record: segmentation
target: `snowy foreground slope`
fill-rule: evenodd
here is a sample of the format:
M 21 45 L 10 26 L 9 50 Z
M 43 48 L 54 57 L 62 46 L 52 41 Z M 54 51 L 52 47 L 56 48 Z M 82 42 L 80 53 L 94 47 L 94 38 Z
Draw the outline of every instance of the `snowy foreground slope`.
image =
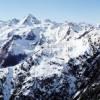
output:
M 47 19 L 48 20 L 41 21 L 31 15 L 29 15 L 22 19 L 23 20 L 14 19 L 7 21 L 0 21 L 0 100 L 99 100 L 100 98 L 100 29 L 99 25 L 97 26 L 92 25 L 83 23 L 79 23 L 79 24 L 67 22 L 61 23 L 54 22 Z

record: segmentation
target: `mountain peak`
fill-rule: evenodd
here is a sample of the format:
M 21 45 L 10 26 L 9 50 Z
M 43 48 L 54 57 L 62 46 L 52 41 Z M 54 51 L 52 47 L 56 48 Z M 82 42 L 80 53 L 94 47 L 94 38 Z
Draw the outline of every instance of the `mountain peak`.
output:
M 26 25 L 28 25 L 39 24 L 40 22 L 38 19 L 31 14 L 27 15 L 29 16 L 23 17 L 25 18 L 21 20 L 20 23 Z
M 24 18 L 31 19 L 38 19 L 36 17 L 31 14 L 29 14 Z

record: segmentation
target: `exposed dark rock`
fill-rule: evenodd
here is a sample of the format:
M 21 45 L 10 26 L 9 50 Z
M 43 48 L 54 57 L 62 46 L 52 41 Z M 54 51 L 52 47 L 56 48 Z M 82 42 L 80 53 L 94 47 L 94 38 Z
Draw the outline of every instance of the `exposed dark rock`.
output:
M 9 54 L 5 59 L 3 64 L 1 65 L 5 67 L 9 66 L 13 66 L 17 64 L 22 60 L 24 60 L 27 56 L 25 54 L 13 55 Z

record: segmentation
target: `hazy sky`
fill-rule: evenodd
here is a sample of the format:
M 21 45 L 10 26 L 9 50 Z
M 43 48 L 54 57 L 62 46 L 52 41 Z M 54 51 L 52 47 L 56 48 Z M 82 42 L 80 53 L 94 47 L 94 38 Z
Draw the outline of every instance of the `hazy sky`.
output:
M 100 0 L 0 0 L 0 19 L 6 20 L 10 19 L 14 17 L 18 18 L 22 18 L 30 13 L 37 17 L 37 18 L 44 19 L 48 18 L 52 20 L 58 21 L 60 22 L 65 20 L 77 22 L 83 22 L 96 23 L 100 23 Z

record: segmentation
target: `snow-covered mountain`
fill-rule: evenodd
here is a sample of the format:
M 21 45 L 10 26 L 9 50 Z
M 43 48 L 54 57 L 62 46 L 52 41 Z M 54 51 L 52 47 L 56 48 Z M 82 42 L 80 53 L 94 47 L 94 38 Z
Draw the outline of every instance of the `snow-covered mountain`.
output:
M 14 18 L 14 19 L 7 21 L 0 21 L 0 100 L 99 100 L 100 98 L 100 42 L 100 27 L 89 24 L 83 23 L 73 23 L 69 22 L 59 23 L 47 19 L 43 21 L 38 20 L 37 18 L 30 14 L 21 20 L 19 20 Z

